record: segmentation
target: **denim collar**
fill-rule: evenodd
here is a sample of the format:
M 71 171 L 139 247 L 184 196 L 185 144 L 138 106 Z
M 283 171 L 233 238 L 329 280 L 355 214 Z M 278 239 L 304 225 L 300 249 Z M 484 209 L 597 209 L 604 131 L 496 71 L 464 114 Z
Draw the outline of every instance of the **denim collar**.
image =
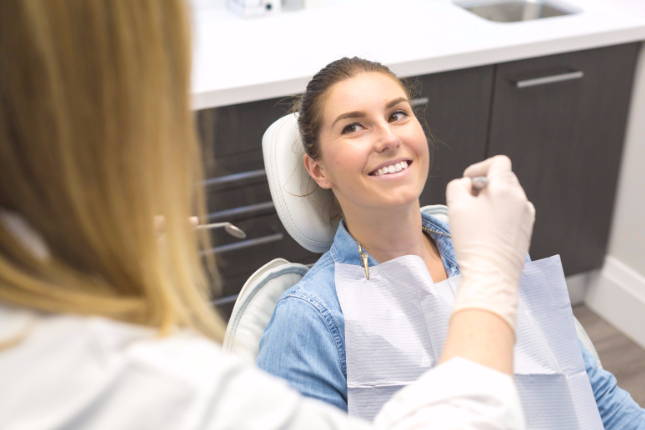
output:
M 458 268 L 454 251 L 450 237 L 450 233 L 446 224 L 438 219 L 430 215 L 422 213 L 422 229 L 432 238 L 436 245 L 442 258 L 443 263 L 449 277 L 458 274 Z M 346 228 L 342 219 L 339 223 L 332 245 L 329 252 L 335 263 L 341 263 L 358 265 L 362 265 L 358 249 L 358 243 L 349 233 Z M 370 256 L 368 256 L 368 262 L 369 266 L 373 266 L 379 263 Z

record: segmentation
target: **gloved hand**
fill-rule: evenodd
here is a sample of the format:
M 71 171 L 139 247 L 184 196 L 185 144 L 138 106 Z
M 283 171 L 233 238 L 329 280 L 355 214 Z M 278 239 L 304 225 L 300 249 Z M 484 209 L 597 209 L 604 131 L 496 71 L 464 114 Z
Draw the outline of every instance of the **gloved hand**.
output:
M 511 168 L 511 160 L 505 156 L 496 156 L 466 168 L 463 178 L 451 181 L 447 188 L 447 202 L 453 243 L 462 277 L 459 288 L 454 312 L 468 308 L 484 309 L 499 315 L 515 329 L 519 279 L 529 247 L 536 210 L 529 201 Z M 486 176 L 489 184 L 476 195 L 472 192 L 471 177 Z

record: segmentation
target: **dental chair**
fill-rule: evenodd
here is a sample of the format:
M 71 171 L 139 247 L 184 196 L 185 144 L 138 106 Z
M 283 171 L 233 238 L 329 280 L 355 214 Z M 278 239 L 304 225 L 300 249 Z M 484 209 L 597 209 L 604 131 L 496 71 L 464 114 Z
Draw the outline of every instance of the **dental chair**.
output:
M 280 220 L 290 236 L 304 248 L 315 253 L 324 253 L 331 246 L 337 225 L 330 216 L 334 203 L 331 192 L 318 187 L 304 170 L 303 161 L 304 150 L 301 143 L 297 122 L 297 114 L 293 113 L 280 118 L 271 125 L 264 134 L 262 144 L 265 169 L 273 202 Z M 261 267 L 248 279 L 239 293 L 228 324 L 223 345 L 225 349 L 254 362 L 258 352 L 260 338 L 272 315 L 275 306 L 282 293 L 298 282 L 309 269 L 306 265 L 290 262 L 281 258 L 276 258 Z M 600 360 L 592 343 L 581 324 L 574 318 L 578 337 L 587 350 L 593 354 L 600 365 Z M 446 222 L 448 218 L 447 206 L 442 205 L 428 205 L 420 210 Z

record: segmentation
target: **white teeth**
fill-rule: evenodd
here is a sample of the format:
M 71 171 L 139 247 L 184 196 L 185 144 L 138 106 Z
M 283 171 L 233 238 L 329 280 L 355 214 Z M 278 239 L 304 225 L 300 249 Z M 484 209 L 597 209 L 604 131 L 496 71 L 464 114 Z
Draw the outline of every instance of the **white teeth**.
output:
M 408 165 L 406 161 L 401 161 L 401 162 L 380 168 L 374 174 L 374 176 L 378 176 L 386 174 L 396 173 L 401 171 L 408 167 Z

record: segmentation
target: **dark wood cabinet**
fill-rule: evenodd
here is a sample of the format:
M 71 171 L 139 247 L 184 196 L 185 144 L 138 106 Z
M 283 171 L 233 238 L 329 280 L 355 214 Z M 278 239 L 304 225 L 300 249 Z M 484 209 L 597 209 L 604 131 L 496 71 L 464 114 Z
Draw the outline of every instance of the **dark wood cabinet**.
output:
M 536 219 L 531 250 L 532 258 L 539 258 L 560 253 L 567 276 L 600 267 L 604 259 L 611 221 L 635 65 L 639 44 L 622 45 L 500 64 L 496 68 L 488 155 L 505 154 L 511 157 L 514 170 L 536 208 Z
M 204 184 L 206 191 L 209 222 L 231 221 L 247 233 L 246 239 L 233 238 L 222 229 L 212 231 L 211 237 L 214 248 L 209 251 L 214 253 L 222 287 L 222 295 L 215 300 L 218 309 L 224 318 L 228 319 L 237 293 L 251 274 L 262 265 L 274 258 L 280 257 L 307 264 L 315 262 L 319 256 L 303 249 L 287 234 L 277 216 L 271 198 L 262 160 L 261 141 L 264 132 L 275 120 L 289 112 L 290 98 L 278 98 L 200 111 L 197 115 L 198 127 L 202 142 L 207 180 Z
M 468 165 L 483 159 L 486 153 L 486 141 L 493 77 L 493 66 L 481 67 L 427 75 L 412 79 L 410 83 L 413 89 L 414 101 L 417 116 L 426 129 L 429 141 L 431 157 L 429 177 L 425 189 L 420 198 L 422 205 L 445 203 L 445 190 L 449 181 L 460 176 Z
M 494 154 L 506 154 L 512 158 L 515 171 L 538 211 L 530 256 L 538 258 L 560 253 L 567 275 L 599 268 L 604 260 L 611 220 L 635 65 L 640 44 L 622 45 L 410 78 L 417 115 L 428 131 L 431 153 L 431 168 L 427 185 L 421 197 L 421 205 L 445 203 L 445 187 L 450 180 L 461 176 L 465 167 Z M 280 98 L 205 110 L 198 113 L 198 123 L 203 142 L 207 175 L 206 186 L 210 221 L 230 221 L 244 229 L 249 236 L 243 240 L 232 238 L 222 231 L 213 232 L 214 251 L 223 284 L 224 296 L 216 301 L 223 316 L 228 318 L 236 294 L 250 275 L 263 264 L 276 257 L 307 264 L 315 262 L 319 255 L 307 252 L 289 237 L 278 219 L 271 200 L 262 160 L 261 137 L 271 123 L 289 111 L 290 98 Z

